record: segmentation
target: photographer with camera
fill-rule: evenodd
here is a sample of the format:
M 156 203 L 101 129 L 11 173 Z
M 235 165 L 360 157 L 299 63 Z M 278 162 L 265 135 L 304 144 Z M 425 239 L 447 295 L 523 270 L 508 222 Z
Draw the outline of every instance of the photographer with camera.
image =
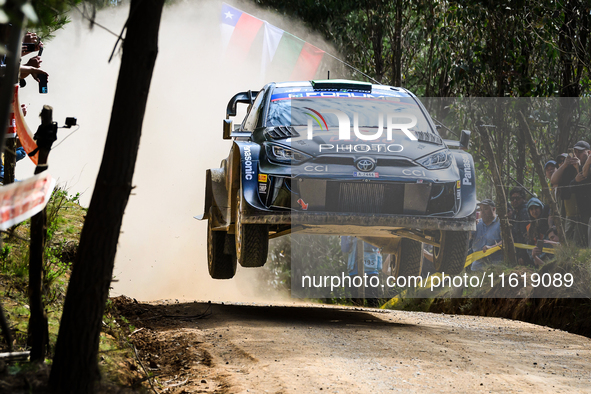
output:
M 24 56 L 30 53 L 38 51 L 38 55 L 30 58 L 25 65 L 21 65 L 19 71 L 19 77 L 21 80 L 21 87 L 27 84 L 22 82 L 27 76 L 31 75 L 36 81 L 43 83 L 44 79 L 46 84 L 48 73 L 41 69 L 40 66 L 42 62 L 41 57 L 43 50 L 43 45 L 36 33 L 27 32 L 24 38 L 21 52 L 21 56 Z

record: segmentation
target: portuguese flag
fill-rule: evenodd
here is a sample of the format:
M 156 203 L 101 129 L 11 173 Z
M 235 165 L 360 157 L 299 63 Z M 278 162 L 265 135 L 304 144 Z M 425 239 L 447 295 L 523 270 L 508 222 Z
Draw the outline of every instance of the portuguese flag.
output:
M 325 54 L 322 50 L 279 28 L 224 3 L 222 7 L 221 20 L 222 40 L 226 48 L 226 52 L 234 61 L 241 62 L 246 60 L 250 55 L 254 47 L 260 47 L 262 42 L 262 52 L 260 56 L 261 68 L 261 76 L 264 77 L 268 74 L 282 75 L 281 79 L 300 80 L 308 80 L 313 79 Z

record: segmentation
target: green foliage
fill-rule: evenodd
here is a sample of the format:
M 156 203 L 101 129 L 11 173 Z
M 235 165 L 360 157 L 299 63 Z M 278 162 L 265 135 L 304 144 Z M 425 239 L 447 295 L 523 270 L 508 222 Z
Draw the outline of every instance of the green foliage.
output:
M 412 2 L 373 0 L 362 2 L 336 0 L 288 2 L 277 0 L 257 0 L 258 3 L 303 21 L 324 35 L 329 42 L 333 43 L 348 63 L 384 83 L 393 84 L 399 66 L 403 85 L 420 96 L 441 97 L 463 96 L 480 97 L 580 96 L 589 92 L 589 68 L 591 16 L 588 3 L 583 0 L 570 0 L 567 7 L 562 2 L 525 0 L 490 2 L 421 0 Z M 396 37 L 400 34 L 401 53 L 396 56 Z M 398 10 L 401 15 L 401 31 L 396 31 Z
M 270 240 L 268 258 L 264 268 L 264 274 L 261 279 L 266 286 L 273 289 L 281 291 L 291 291 L 291 236 L 284 236 Z
M 310 272 L 312 268 L 315 275 L 336 275 L 347 270 L 346 256 L 341 252 L 339 236 L 332 236 L 301 234 L 292 234 L 272 240 L 269 251 L 268 260 L 264 267 L 266 272 L 265 279 L 266 285 L 277 290 L 284 290 L 291 291 L 292 277 L 296 280 L 305 272 Z M 343 299 L 351 295 L 345 294 L 344 289 L 336 289 L 332 297 L 336 299 Z M 311 294 L 298 294 L 298 297 L 311 298 Z
M 76 232 L 76 227 L 68 222 L 63 213 L 70 207 L 77 205 L 81 194 L 70 196 L 65 188 L 56 187 L 46 207 L 47 219 L 47 232 L 46 245 L 44 253 L 44 267 L 43 284 L 45 303 L 48 305 L 64 297 L 67 283 L 66 276 L 69 272 L 71 268 L 72 260 L 72 256 L 77 248 L 77 243 L 63 239 L 55 240 L 59 228 L 60 234 L 64 233 L 74 235 Z
M 44 253 L 43 272 L 43 292 L 46 305 L 51 305 L 64 297 L 67 279 L 77 247 L 77 240 L 81 225 L 77 225 L 68 217 L 69 211 L 77 209 L 83 212 L 82 208 L 77 205 L 80 195 L 69 196 L 66 190 L 58 187 L 54 191 L 46 207 L 47 219 L 47 233 Z M 29 267 L 29 245 L 28 236 L 29 224 L 25 224 L 25 228 L 9 232 L 9 237 L 5 239 L 0 254 L 0 274 L 5 275 L 9 280 L 8 293 L 12 290 L 25 293 L 28 285 Z M 70 239 L 61 238 L 65 233 Z M 21 235 L 16 236 L 15 232 Z
M 314 290 L 306 287 L 302 288 L 300 281 L 303 275 L 326 276 L 348 276 L 347 264 L 348 254 L 341 252 L 340 237 L 336 236 L 309 234 L 299 234 L 295 233 L 288 236 L 284 236 L 271 241 L 267 262 L 264 267 L 265 274 L 263 278 L 265 286 L 282 291 L 291 291 L 292 296 L 311 299 L 318 298 Z M 329 296 L 319 301 L 331 304 L 348 304 L 356 295 L 351 293 L 351 289 L 343 287 L 336 288 Z M 390 298 L 399 293 L 400 289 L 388 289 L 379 294 L 379 298 Z M 384 284 L 385 277 L 379 278 Z M 295 286 L 292 290 L 292 282 Z
M 22 291 L 26 289 L 28 282 L 28 259 L 20 258 L 13 253 L 14 246 L 9 244 L 3 244 L 0 254 L 0 274 L 5 275 L 11 278 L 10 284 L 7 289 L 8 294 L 11 290 Z M 28 254 L 24 255 L 28 257 Z

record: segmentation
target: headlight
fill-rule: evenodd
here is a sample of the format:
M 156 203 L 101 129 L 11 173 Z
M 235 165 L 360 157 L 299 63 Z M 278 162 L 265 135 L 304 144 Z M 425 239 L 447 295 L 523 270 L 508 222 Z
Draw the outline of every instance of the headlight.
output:
M 311 156 L 290 148 L 283 146 L 271 144 L 266 144 L 266 150 L 267 154 L 271 160 L 284 164 L 299 164 L 311 158 Z
M 452 153 L 447 149 L 435 153 L 421 159 L 417 160 L 418 163 L 423 166 L 427 169 L 432 170 L 443 169 L 447 168 L 451 165 L 452 161 Z

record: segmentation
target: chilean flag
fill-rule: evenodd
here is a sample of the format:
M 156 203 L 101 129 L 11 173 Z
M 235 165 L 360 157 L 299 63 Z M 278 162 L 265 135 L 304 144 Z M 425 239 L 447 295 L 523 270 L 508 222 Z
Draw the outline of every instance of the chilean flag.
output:
M 221 18 L 222 41 L 228 55 L 238 62 L 246 60 L 255 40 L 262 39 L 261 77 L 282 80 L 288 79 L 295 80 L 309 80 L 314 78 L 325 53 L 324 51 L 281 29 L 231 6 L 223 3 L 222 7 Z M 256 43 L 260 48 L 260 41 Z
M 263 25 L 263 21 L 224 3 L 222 7 L 221 19 L 222 39 L 224 45 L 235 60 L 240 61 L 244 61 L 259 31 Z

